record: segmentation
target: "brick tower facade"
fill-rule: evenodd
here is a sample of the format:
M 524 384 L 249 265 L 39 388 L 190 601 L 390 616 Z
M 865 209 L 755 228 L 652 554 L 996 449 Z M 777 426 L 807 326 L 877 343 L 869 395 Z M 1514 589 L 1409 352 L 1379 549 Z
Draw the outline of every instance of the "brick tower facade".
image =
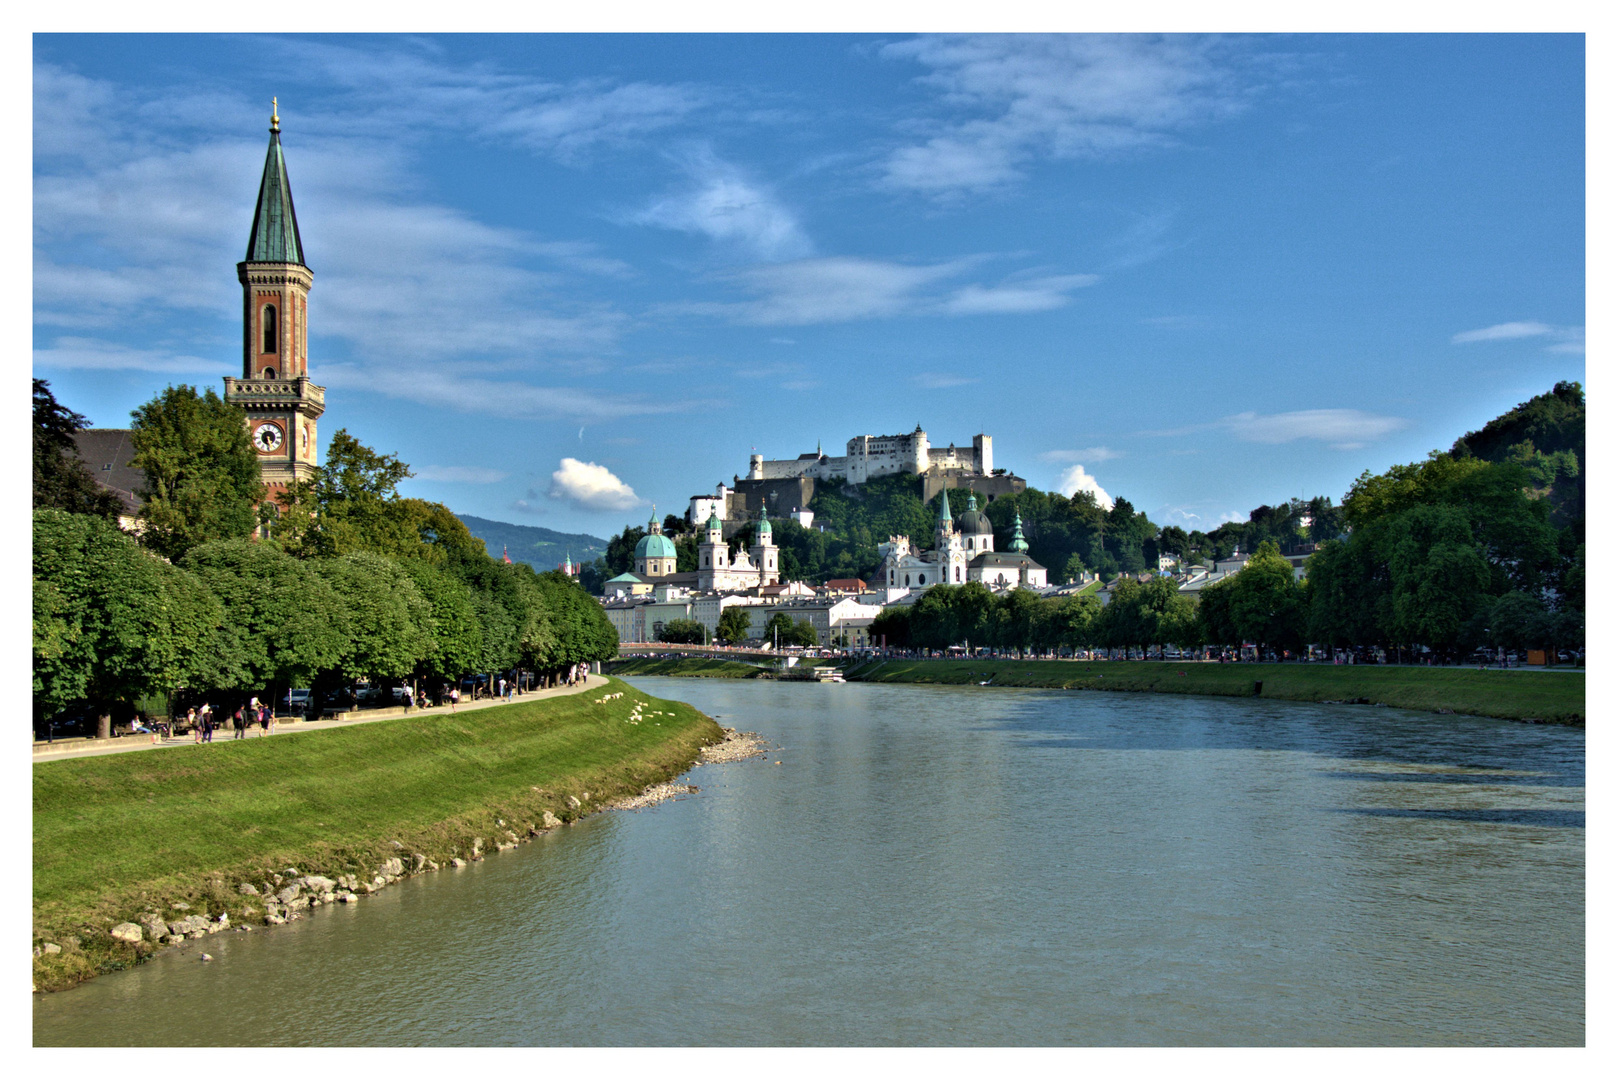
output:
M 243 292 L 243 365 L 241 378 L 225 377 L 225 400 L 243 409 L 270 503 L 294 480 L 308 482 L 318 461 L 316 422 L 324 410 L 324 388 L 311 383 L 308 368 L 307 299 L 313 277 L 304 259 L 280 138 L 278 110 L 273 110 L 270 131 L 270 141 L 245 260 L 236 266 Z

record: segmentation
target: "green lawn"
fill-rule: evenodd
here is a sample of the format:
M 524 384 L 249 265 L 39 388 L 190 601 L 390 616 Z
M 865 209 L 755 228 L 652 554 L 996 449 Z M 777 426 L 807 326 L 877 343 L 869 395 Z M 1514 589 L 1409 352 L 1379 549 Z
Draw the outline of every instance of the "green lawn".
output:
M 850 669 L 847 678 L 859 681 L 907 683 L 971 684 L 988 681 L 990 685 L 1241 696 L 1253 696 L 1255 682 L 1263 682 L 1261 697 L 1314 702 L 1360 700 L 1405 708 L 1452 712 L 1516 720 L 1533 720 L 1583 725 L 1585 714 L 1584 673 L 1314 664 L 1228 664 L 1137 661 L 885 660 Z
M 565 820 L 577 815 L 566 796 L 591 795 L 585 809 L 676 775 L 691 764 L 702 745 L 723 737 L 718 725 L 687 705 L 653 699 L 614 679 L 607 690 L 451 714 L 409 717 L 323 731 L 35 764 L 33 792 L 34 929 L 36 942 L 78 936 L 84 948 L 36 961 L 36 983 L 60 986 L 134 960 L 138 950 L 106 937 L 111 924 L 183 899 L 194 911 L 229 911 L 234 922 L 253 898 L 237 896 L 235 885 L 293 865 L 304 873 L 372 873 L 386 857 L 421 852 L 439 863 L 469 852 L 473 836 L 493 848 L 502 818 L 520 835 L 548 809 Z M 628 722 L 635 702 L 643 703 L 643 719 Z M 624 696 L 598 705 L 606 693 Z

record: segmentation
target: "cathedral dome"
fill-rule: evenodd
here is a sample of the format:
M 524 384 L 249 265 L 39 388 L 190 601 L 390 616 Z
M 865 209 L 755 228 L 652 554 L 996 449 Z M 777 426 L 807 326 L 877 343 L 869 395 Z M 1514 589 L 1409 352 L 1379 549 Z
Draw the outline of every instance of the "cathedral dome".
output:
M 975 493 L 969 495 L 968 508 L 957 520 L 957 531 L 964 536 L 968 535 L 979 536 L 993 536 L 993 526 L 987 515 L 978 510 Z
M 635 558 L 676 558 L 675 545 L 668 537 L 659 533 L 652 533 L 642 538 L 637 544 L 635 550 Z

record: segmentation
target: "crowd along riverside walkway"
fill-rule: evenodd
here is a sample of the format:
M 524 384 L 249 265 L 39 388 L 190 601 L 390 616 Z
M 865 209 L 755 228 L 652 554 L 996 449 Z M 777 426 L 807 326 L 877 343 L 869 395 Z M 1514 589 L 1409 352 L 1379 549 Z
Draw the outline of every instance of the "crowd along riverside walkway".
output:
M 497 697 L 449 705 L 406 708 L 392 707 L 344 713 L 335 718 L 312 721 L 277 718 L 273 735 L 280 736 L 415 716 L 471 711 L 531 700 L 565 696 L 605 687 L 609 682 L 604 676 L 590 675 L 580 684 L 531 691 L 513 696 L 510 702 Z M 189 735 L 160 738 L 155 744 L 145 732 L 111 739 L 89 739 L 59 740 L 55 743 L 35 741 L 33 745 L 33 761 L 38 762 L 185 746 L 196 745 Z M 222 744 L 233 742 L 229 726 L 217 730 L 216 741 Z M 246 737 L 253 740 L 263 736 L 255 727 Z

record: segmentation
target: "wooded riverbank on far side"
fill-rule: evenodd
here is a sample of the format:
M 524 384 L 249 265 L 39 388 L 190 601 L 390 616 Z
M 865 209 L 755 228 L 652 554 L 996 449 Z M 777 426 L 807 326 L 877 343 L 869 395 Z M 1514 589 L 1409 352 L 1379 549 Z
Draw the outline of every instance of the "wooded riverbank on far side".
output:
M 1584 726 L 1586 711 L 1583 671 L 1504 670 L 1443 667 L 1277 663 L 975 659 L 886 659 L 867 662 L 843 669 L 847 681 L 1174 693 L 1265 698 L 1323 703 L 1337 702 L 1463 714 L 1509 720 Z M 754 678 L 763 670 L 740 662 L 703 658 L 658 659 L 646 658 L 613 665 L 615 674 L 734 678 Z

